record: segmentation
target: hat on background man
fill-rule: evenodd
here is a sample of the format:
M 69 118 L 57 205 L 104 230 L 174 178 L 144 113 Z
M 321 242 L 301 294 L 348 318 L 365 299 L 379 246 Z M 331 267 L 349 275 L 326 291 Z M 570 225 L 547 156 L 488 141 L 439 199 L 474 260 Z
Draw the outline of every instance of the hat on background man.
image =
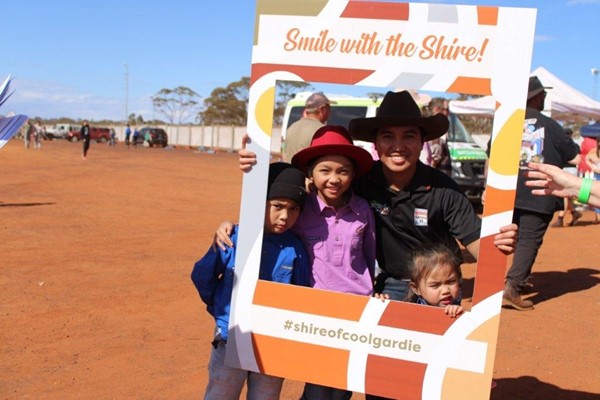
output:
M 280 198 L 284 198 L 293 200 L 300 206 L 302 206 L 306 197 L 305 182 L 305 174 L 299 169 L 285 162 L 277 162 L 269 165 L 269 172 L 267 192 L 267 199 Z
M 316 158 L 327 155 L 338 155 L 346 157 L 353 161 L 355 172 L 355 177 L 361 176 L 367 173 L 371 168 L 373 163 L 373 159 L 370 153 L 364 149 L 354 145 L 351 137 L 347 130 L 342 126 L 326 125 L 317 130 L 313 136 L 310 146 L 302 150 L 295 154 L 290 162 L 307 173 L 311 164 Z
M 528 100 L 547 89 L 552 89 L 552 87 L 547 87 L 543 86 L 541 82 L 537 76 L 531 76 L 529 79 L 527 100 Z
M 305 111 L 312 112 L 316 111 L 320 108 L 327 105 L 336 104 L 336 102 L 330 100 L 325 96 L 323 92 L 315 92 L 307 98 L 305 105 Z
M 374 142 L 377 129 L 387 126 L 416 126 L 422 129 L 423 135 L 423 141 L 427 141 L 438 138 L 447 132 L 449 125 L 448 119 L 445 115 L 438 113 L 429 117 L 423 117 L 420 109 L 410 92 L 405 90 L 400 92 L 394 92 L 388 91 L 383 99 L 375 117 L 363 118 L 356 118 L 350 121 L 349 127 L 349 131 L 354 139 L 371 142 Z

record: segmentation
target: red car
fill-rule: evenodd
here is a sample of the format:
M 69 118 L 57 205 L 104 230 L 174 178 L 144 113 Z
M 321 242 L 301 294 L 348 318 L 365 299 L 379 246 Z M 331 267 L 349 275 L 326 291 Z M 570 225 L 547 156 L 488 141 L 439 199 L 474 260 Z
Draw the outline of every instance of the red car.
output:
M 143 145 L 146 140 L 150 147 L 157 146 L 166 147 L 168 144 L 168 136 L 166 132 L 162 128 L 158 128 L 144 127 L 139 131 L 139 135 L 137 139 L 134 144 L 139 145 Z
M 104 143 L 110 141 L 110 129 L 108 128 L 90 127 L 90 139 L 95 141 Z M 76 142 L 81 140 L 81 135 L 80 130 L 72 130 L 66 135 L 66 139 L 72 142 Z

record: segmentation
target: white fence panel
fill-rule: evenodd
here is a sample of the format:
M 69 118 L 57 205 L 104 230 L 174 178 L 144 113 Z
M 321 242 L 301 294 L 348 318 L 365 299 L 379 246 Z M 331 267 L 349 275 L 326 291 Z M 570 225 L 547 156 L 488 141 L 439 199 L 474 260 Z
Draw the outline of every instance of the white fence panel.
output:
M 220 126 L 209 126 L 187 125 L 175 126 L 157 125 L 156 128 L 162 128 L 167 132 L 169 145 L 179 147 L 183 147 L 196 148 L 202 150 L 208 150 L 237 151 L 241 148 L 242 138 L 246 132 L 246 127 Z M 271 151 L 276 154 L 281 152 L 281 128 L 274 128 L 271 146 Z M 115 130 L 119 142 L 123 142 L 125 137 L 125 126 L 112 126 Z M 142 128 L 144 126 L 139 126 L 138 130 Z

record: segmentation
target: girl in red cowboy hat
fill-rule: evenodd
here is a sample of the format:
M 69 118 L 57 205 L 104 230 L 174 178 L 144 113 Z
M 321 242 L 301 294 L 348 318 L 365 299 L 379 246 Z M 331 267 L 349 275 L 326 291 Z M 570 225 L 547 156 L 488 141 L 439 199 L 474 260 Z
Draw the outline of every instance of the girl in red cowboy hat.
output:
M 327 125 L 315 132 L 309 147 L 302 150 L 292 158 L 291 163 L 304 171 L 309 181 L 310 193 L 307 197 L 303 210 L 293 230 L 303 241 L 308 254 L 311 267 L 311 286 L 315 288 L 362 295 L 373 295 L 373 289 L 375 258 L 375 224 L 372 212 L 367 201 L 352 192 L 351 186 L 354 179 L 368 173 L 374 161 L 368 151 L 354 145 L 348 132 L 344 127 Z M 353 393 L 349 391 L 307 383 L 301 400 L 349 399 Z
M 295 231 L 300 236 L 307 248 L 312 265 L 312 283 L 315 288 L 365 295 L 372 295 L 372 276 L 375 260 L 375 235 L 373 215 L 366 200 L 352 193 L 351 186 L 354 179 L 367 173 L 371 168 L 373 161 L 371 156 L 366 150 L 354 145 L 348 132 L 344 127 L 327 125 L 315 131 L 310 146 L 295 154 L 290 163 L 304 171 L 309 181 L 310 193 Z

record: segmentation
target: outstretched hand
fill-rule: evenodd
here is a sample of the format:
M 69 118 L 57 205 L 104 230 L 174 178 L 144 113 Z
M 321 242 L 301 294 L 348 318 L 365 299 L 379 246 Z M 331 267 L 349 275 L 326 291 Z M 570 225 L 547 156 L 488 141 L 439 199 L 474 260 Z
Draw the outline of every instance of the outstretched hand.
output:
M 529 163 L 528 166 L 531 170 L 525 172 L 525 176 L 529 179 L 525 183 L 526 186 L 536 188 L 532 190 L 532 194 L 537 195 L 552 195 L 565 198 L 573 197 L 577 197 L 579 189 L 578 180 L 575 176 L 567 173 L 561 169 L 553 165 L 536 163 Z
M 251 138 L 246 133 L 242 138 L 242 148 L 238 151 L 239 161 L 239 167 L 243 172 L 247 172 L 251 171 L 253 166 L 257 163 L 256 154 L 246 149 L 246 145 L 251 142 Z

